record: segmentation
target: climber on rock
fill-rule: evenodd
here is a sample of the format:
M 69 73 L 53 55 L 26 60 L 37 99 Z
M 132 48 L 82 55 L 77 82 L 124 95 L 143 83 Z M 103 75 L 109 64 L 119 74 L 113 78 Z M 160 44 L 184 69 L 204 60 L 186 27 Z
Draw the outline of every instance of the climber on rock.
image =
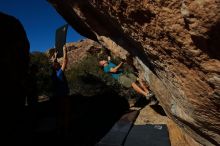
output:
M 128 88 L 132 87 L 134 90 L 140 94 L 141 94 L 146 97 L 147 100 L 151 100 L 151 96 L 152 98 L 154 95 L 148 88 L 144 86 L 143 82 L 137 77 L 134 74 L 130 73 L 126 75 L 127 74 L 124 74 L 122 69 L 120 68 L 123 66 L 124 62 L 121 62 L 117 65 L 111 62 L 111 58 L 112 57 L 108 56 L 108 60 L 103 60 L 99 61 L 99 66 L 102 67 L 105 73 L 110 73 L 113 78 L 119 81 L 120 84 L 127 88 Z M 138 81 L 140 85 L 140 87 L 136 82 Z

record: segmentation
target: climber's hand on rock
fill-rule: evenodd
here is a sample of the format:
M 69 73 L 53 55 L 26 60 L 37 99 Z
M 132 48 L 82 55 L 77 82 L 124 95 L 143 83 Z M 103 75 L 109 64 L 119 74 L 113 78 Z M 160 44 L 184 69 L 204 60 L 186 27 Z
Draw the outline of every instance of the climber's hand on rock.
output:
M 123 64 L 126 63 L 126 59 L 122 59 L 121 61 Z

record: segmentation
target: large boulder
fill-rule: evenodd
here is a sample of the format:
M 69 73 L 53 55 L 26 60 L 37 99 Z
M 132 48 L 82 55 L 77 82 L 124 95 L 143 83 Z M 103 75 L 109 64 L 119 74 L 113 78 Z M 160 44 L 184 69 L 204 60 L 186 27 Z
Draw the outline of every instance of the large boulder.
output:
M 175 0 L 170 1 L 156 0 L 101 0 L 103 1 L 93 0 L 84 1 L 78 0 L 72 1 L 48 0 L 56 9 L 78 32 L 87 37 L 99 42 L 121 58 L 129 57 L 133 59 L 133 63 L 150 85 L 151 90 L 153 90 L 168 116 L 197 141 L 205 145 L 220 145 L 220 83 L 220 52 L 218 49 L 220 45 L 220 0 L 185 0 L 181 1 Z
M 2 137 L 1 140 L 1 144 L 7 142 L 8 145 L 13 142 L 18 144 L 23 141 L 26 137 L 25 133 L 27 129 L 22 128 L 22 124 L 24 117 L 25 99 L 27 94 L 26 90 L 26 86 L 25 82 L 28 71 L 29 59 L 29 42 L 24 28 L 19 20 L 12 16 L 0 12 L 0 22 L 1 20 L 0 29 L 0 35 L 1 55 L 0 59 L 1 65 L 1 83 L 2 85 L 0 90 L 1 96 L 1 105 L 0 103 L 1 111 L 1 133 Z M 21 129 L 23 130 L 21 134 Z M 10 141 L 7 140 L 10 139 Z

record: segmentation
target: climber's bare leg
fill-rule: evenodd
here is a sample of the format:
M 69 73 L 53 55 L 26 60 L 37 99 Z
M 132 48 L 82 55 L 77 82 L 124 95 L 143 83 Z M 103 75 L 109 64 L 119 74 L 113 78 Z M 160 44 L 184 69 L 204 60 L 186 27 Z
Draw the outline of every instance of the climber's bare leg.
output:
M 135 91 L 145 96 L 147 96 L 148 92 L 146 92 L 141 88 L 134 82 L 133 82 L 131 86 L 132 86 Z
M 137 79 L 141 87 L 145 92 L 149 93 L 149 90 L 148 89 L 141 80 L 139 77 L 138 79 Z

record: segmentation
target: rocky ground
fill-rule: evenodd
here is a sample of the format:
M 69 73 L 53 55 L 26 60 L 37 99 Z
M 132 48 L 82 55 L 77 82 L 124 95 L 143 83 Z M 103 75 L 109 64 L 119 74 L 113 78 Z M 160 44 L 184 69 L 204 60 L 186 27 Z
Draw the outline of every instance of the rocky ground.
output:
M 169 132 L 170 142 L 171 142 L 171 146 L 202 146 L 194 140 L 189 136 L 180 128 L 170 119 L 166 116 L 161 106 L 152 106 L 146 105 L 142 110 L 141 108 L 140 113 L 136 120 L 134 124 L 136 125 L 155 124 L 166 124 Z

